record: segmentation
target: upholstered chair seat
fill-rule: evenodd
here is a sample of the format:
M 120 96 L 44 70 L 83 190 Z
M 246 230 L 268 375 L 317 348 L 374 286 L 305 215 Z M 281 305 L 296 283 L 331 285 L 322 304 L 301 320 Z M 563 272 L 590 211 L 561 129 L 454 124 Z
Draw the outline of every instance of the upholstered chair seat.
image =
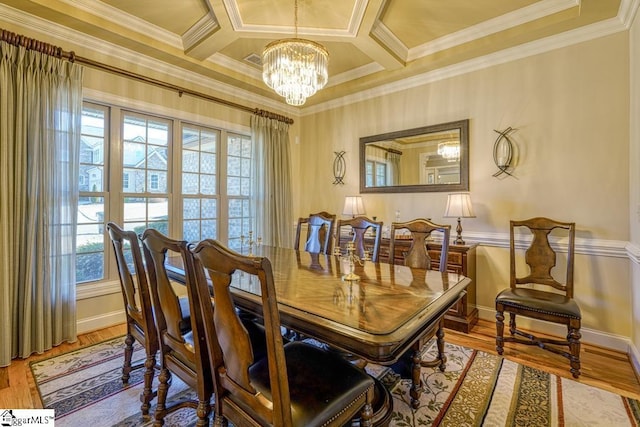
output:
M 575 300 L 564 295 L 533 289 L 517 288 L 515 289 L 505 289 L 496 297 L 496 301 L 504 306 L 546 314 L 562 315 L 570 318 L 581 319 L 581 311 Z

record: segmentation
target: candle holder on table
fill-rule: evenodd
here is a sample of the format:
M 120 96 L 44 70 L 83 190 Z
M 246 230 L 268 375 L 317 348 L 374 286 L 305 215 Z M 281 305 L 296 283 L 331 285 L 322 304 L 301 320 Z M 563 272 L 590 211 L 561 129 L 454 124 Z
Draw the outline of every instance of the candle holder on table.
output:
M 253 231 L 249 231 L 248 239 L 246 236 L 242 235 L 240 236 L 241 242 L 241 252 L 243 249 L 244 245 L 248 245 L 249 250 L 248 255 L 249 256 L 254 256 L 253 251 L 254 245 L 256 248 L 262 244 L 262 239 L 261 237 L 257 237 L 257 238 L 254 242 L 253 237 Z
M 342 254 L 340 248 L 336 247 L 334 250 L 334 255 L 338 256 L 340 260 L 347 261 L 349 266 L 349 273 L 342 275 L 342 280 L 350 282 L 358 281 L 361 277 L 354 273 L 356 264 L 363 266 L 365 262 L 371 260 L 370 256 L 369 251 L 365 250 L 362 259 L 356 254 L 355 243 L 351 241 L 347 243 L 345 256 Z

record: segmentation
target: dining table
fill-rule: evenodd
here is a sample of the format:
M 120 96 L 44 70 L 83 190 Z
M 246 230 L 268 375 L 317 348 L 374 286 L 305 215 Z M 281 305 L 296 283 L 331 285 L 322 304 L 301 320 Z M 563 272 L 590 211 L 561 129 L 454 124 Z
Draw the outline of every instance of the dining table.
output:
M 259 245 L 251 248 L 249 255 L 268 258 L 271 262 L 281 324 L 285 328 L 295 331 L 301 336 L 310 337 L 344 353 L 368 362 L 389 366 L 409 354 L 411 385 L 410 389 L 411 403 L 414 408 L 418 407 L 423 389 L 420 373 L 421 366 L 437 366 L 444 371 L 446 366 L 446 356 L 444 352 L 444 315 L 464 295 L 470 279 L 458 273 L 410 268 L 402 265 L 365 261 L 344 255 L 312 253 L 285 248 Z M 230 287 L 236 307 L 257 317 L 263 315 L 258 277 L 242 272 L 235 272 Z M 185 282 L 184 271 L 179 258 L 169 257 L 167 261 L 167 273 L 172 280 Z M 422 351 L 425 344 L 436 336 L 438 354 L 434 361 L 424 361 Z M 388 409 L 392 403 L 389 396 L 381 398 L 382 406 Z

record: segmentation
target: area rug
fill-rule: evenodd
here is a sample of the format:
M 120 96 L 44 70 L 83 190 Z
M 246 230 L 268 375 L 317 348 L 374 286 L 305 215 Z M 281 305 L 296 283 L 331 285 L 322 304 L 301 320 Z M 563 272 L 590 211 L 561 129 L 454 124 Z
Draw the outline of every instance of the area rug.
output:
M 417 410 L 411 409 L 409 393 L 410 380 L 402 379 L 392 368 L 369 364 L 366 369 L 391 390 L 394 408 L 390 425 L 399 427 L 424 426 L 640 426 L 640 405 L 638 401 L 512 362 L 498 356 L 446 343 L 448 361 L 445 373 L 433 368 L 423 368 L 421 375 L 426 387 Z M 57 427 L 64 426 L 150 426 L 152 422 L 145 422 L 140 415 L 139 395 L 142 387 L 142 370 L 135 370 L 128 385 L 123 387 L 121 377 L 123 338 L 119 338 L 30 364 L 44 407 L 55 409 Z M 195 418 L 192 409 L 183 409 L 169 416 L 165 422 L 166 426 L 194 426 Z M 181 399 L 193 392 L 175 376 L 168 399 Z M 425 352 L 424 358 L 432 358 L 436 351 L 435 345 L 430 345 Z M 145 352 L 138 346 L 134 353 L 134 360 L 142 360 Z

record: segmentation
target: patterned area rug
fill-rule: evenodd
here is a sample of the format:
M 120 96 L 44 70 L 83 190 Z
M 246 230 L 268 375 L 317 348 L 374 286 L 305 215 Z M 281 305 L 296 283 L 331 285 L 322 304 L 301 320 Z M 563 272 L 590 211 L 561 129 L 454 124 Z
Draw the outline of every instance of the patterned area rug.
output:
M 392 368 L 368 365 L 366 369 L 392 391 L 394 410 L 390 425 L 402 427 L 415 426 L 605 426 L 640 426 L 640 402 L 634 400 L 511 362 L 501 357 L 459 346 L 447 344 L 446 350 L 448 359 L 446 373 L 433 368 L 422 368 L 422 378 L 426 386 L 418 410 L 411 410 L 409 392 L 410 380 L 402 379 Z M 122 386 L 121 377 L 123 337 L 112 340 L 31 364 L 33 374 L 45 407 L 56 410 L 56 426 L 150 426 L 152 422 L 146 422 L 141 418 L 139 396 L 142 386 L 142 370 L 135 370 L 128 386 Z M 193 411 L 186 408 L 166 418 L 165 426 L 189 426 L 195 423 Z M 182 399 L 193 392 L 175 376 L 170 393 L 170 399 Z M 435 345 L 430 345 L 424 355 L 427 360 L 436 353 Z M 143 360 L 144 352 L 138 347 L 134 354 L 134 360 Z

